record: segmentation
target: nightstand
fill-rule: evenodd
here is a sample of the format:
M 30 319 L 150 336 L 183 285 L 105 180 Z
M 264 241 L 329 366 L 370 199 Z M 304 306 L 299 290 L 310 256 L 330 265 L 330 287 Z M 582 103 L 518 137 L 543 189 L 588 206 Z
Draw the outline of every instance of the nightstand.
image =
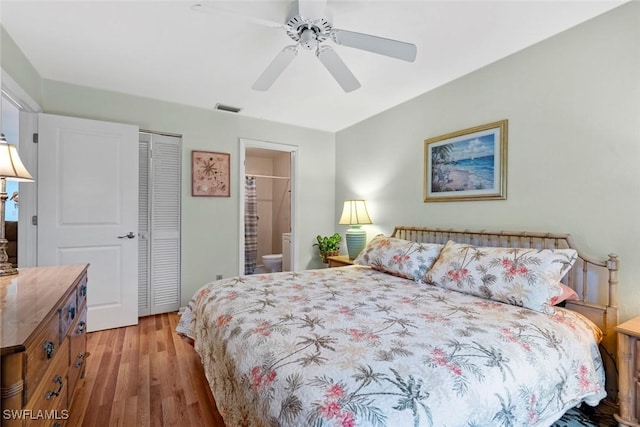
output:
M 617 326 L 616 330 L 618 333 L 618 344 L 619 382 L 618 386 L 619 390 L 618 395 L 620 406 L 620 413 L 614 415 L 615 419 L 619 422 L 619 426 L 640 426 L 638 421 L 640 418 L 640 398 L 638 385 L 640 381 L 640 315 Z
M 327 258 L 328 262 L 328 267 L 330 268 L 337 267 L 341 267 L 345 266 L 352 265 L 354 260 L 350 260 L 348 255 L 340 255 L 338 256 L 332 256 Z

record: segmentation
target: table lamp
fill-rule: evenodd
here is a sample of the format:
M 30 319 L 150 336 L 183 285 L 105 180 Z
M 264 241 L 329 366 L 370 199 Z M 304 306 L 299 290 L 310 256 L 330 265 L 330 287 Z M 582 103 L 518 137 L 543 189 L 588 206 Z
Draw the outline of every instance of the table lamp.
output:
M 5 138 L 4 134 L 0 134 L 0 276 L 6 276 L 18 274 L 18 270 L 8 261 L 8 256 L 6 250 L 8 241 L 5 236 L 5 204 L 8 197 L 6 190 L 6 180 L 26 182 L 33 182 L 34 180 L 21 161 L 16 146 L 12 144 L 8 144 Z
M 360 227 L 364 224 L 373 224 L 367 210 L 365 200 L 348 200 L 344 202 L 342 214 L 338 224 L 351 226 L 346 230 L 346 240 L 349 257 L 349 259 L 355 259 L 364 248 L 366 243 L 366 231 Z

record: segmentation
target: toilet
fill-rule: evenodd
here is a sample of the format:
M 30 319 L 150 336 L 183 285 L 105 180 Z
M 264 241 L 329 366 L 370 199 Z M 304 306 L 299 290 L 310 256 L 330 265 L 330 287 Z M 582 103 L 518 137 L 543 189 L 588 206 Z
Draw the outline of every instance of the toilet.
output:
M 262 259 L 264 267 L 269 270 L 269 272 L 282 272 L 282 258 L 283 258 L 282 254 L 271 254 L 269 255 L 262 255 Z

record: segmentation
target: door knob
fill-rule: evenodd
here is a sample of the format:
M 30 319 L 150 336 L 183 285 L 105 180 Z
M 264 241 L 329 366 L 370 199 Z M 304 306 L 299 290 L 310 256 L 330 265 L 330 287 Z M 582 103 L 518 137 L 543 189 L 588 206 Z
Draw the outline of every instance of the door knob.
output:
M 126 238 L 132 239 L 135 238 L 135 234 L 133 232 L 129 232 L 127 235 L 119 236 L 118 237 L 119 239 Z

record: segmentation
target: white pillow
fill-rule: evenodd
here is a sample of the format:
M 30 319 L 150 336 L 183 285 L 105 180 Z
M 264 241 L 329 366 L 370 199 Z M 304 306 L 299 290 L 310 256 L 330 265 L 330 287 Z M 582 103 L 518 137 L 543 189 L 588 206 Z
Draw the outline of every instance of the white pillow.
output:
M 442 250 L 439 257 L 425 276 L 425 281 L 434 285 L 485 298 L 527 308 L 544 313 L 554 313 L 553 306 L 563 294 L 561 280 L 577 259 L 577 252 L 573 249 L 547 249 L 543 250 L 515 248 L 481 247 L 449 241 Z

